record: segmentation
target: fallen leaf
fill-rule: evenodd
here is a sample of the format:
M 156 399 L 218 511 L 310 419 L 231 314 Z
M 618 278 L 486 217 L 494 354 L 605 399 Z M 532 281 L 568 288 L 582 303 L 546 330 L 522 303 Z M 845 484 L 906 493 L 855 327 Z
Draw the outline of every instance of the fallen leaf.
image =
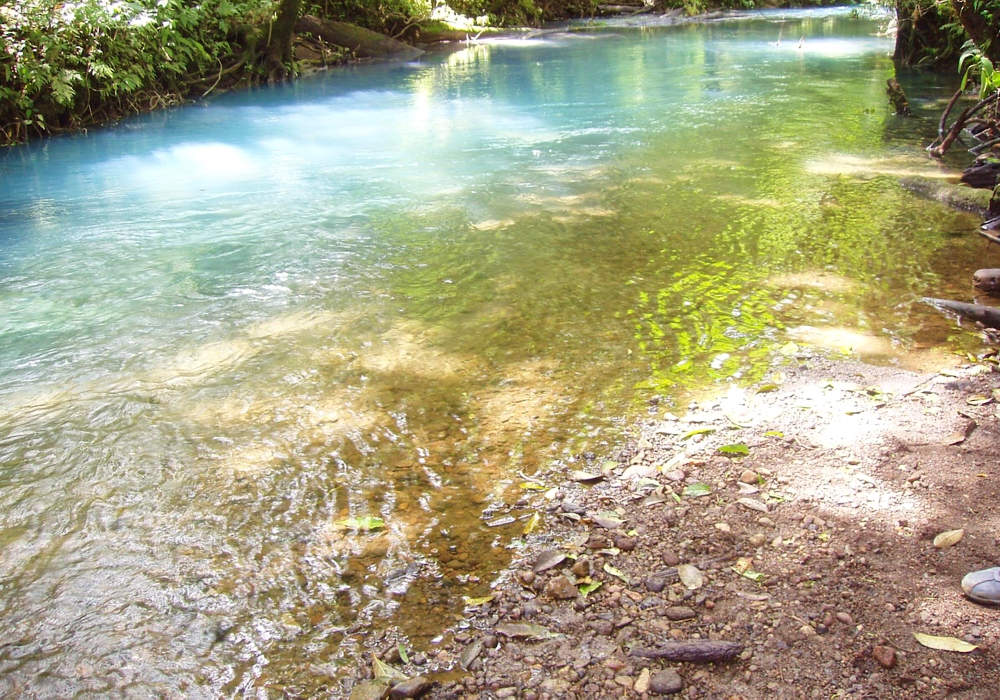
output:
M 534 482 L 525 481 L 520 483 L 518 487 L 524 490 L 544 491 L 547 489 L 544 485 Z
M 536 639 L 547 639 L 562 636 L 557 633 L 555 633 L 542 626 L 531 623 L 501 623 L 495 627 L 497 633 L 501 635 L 513 638 Z
M 686 564 L 681 564 L 676 567 L 680 579 L 685 588 L 692 590 L 698 589 L 702 587 L 704 583 L 703 576 L 699 569 L 692 565 Z
M 772 430 L 764 433 L 764 437 L 770 437 L 783 438 L 785 434 L 781 431 L 776 430 Z
M 936 636 L 913 632 L 913 635 L 920 644 L 926 647 L 938 650 L 951 651 L 966 653 L 973 651 L 978 648 L 978 645 L 974 645 L 957 638 Z
M 687 497 L 696 498 L 707 496 L 711 494 L 711 488 L 707 484 L 701 483 L 694 483 L 687 486 L 683 489 L 682 495 Z
M 539 513 L 535 512 L 527 522 L 522 530 L 522 534 L 527 535 L 534 531 L 541 519 Z
M 386 680 L 392 681 L 395 680 L 406 680 L 406 676 L 396 669 L 373 656 L 373 661 L 372 665 L 375 681 Z
M 630 584 L 629 578 L 625 573 L 609 564 L 605 563 L 602 569 L 607 573 L 620 579 L 627 584 Z
M 933 543 L 935 548 L 940 549 L 944 549 L 952 546 L 958 543 L 964 535 L 964 529 L 959 529 L 942 532 L 935 537 Z
M 604 474 L 600 473 L 594 473 L 583 471 L 574 471 L 571 475 L 572 480 L 581 483 L 596 483 L 604 478 Z
M 559 565 L 567 558 L 564 552 L 557 550 L 545 550 L 537 556 L 532 567 L 532 571 L 536 573 L 540 573 Z
M 767 513 L 768 511 L 767 505 L 762 502 L 749 498 L 740 498 L 737 502 L 747 508 L 758 512 Z
M 579 590 L 582 596 L 585 598 L 591 593 L 595 591 L 600 588 L 603 584 L 603 582 L 597 581 L 592 581 L 590 582 L 579 586 Z
M 684 434 L 681 439 L 685 440 L 692 437 L 696 435 L 713 433 L 716 429 L 712 427 L 703 427 L 694 429 Z
M 463 596 L 463 600 L 466 607 L 477 607 L 486 604 L 494 599 L 495 595 L 491 594 L 491 595 L 483 597 L 477 598 L 471 598 L 467 596 Z
M 779 352 L 786 357 L 791 356 L 795 354 L 799 351 L 799 347 L 796 343 L 792 342 L 788 342 L 779 348 Z
M 397 646 L 398 651 L 401 659 L 404 664 L 408 664 L 410 663 L 407 651 L 403 643 L 399 643 Z M 491 598 L 494 596 L 490 596 Z
M 601 527 L 612 530 L 617 529 L 624 521 L 617 518 L 610 518 L 597 515 L 592 515 L 591 517 L 592 521 Z
M 740 557 L 732 568 L 736 573 L 741 574 L 751 569 L 753 564 L 753 559 L 750 557 Z
M 988 404 L 992 402 L 994 398 L 980 395 L 972 395 L 965 400 L 967 404 L 976 406 Z
M 721 446 L 717 448 L 718 452 L 723 454 L 742 455 L 748 455 L 750 451 L 748 445 L 741 443 L 737 443 L 735 444 L 730 444 Z
M 779 384 L 769 383 L 761 385 L 757 390 L 757 393 L 764 393 L 776 391 L 779 389 Z
M 334 526 L 344 529 L 355 529 L 368 531 L 383 528 L 385 523 L 381 518 L 369 516 L 343 519 L 335 522 Z

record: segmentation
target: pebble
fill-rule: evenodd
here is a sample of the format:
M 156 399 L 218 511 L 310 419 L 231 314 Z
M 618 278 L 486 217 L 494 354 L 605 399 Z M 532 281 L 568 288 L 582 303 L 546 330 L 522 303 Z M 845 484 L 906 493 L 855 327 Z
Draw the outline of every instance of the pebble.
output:
M 632 689 L 635 693 L 640 694 L 647 692 L 649 690 L 651 681 L 651 674 L 649 668 L 644 668 L 635 682 Z
M 746 469 L 741 474 L 739 478 L 740 482 L 748 484 L 755 484 L 759 483 L 759 476 L 754 470 Z
M 838 612 L 835 616 L 837 620 L 846 625 L 852 626 L 854 624 L 852 616 L 846 612 Z
M 680 692 L 683 687 L 683 680 L 675 670 L 671 669 L 656 672 L 650 679 L 649 692 L 653 694 L 666 695 L 674 694 Z
M 394 686 L 391 690 L 389 696 L 391 700 L 401 700 L 409 698 L 415 698 L 431 687 L 432 683 L 428 678 L 422 676 L 417 676 L 400 683 Z
M 665 476 L 668 480 L 674 482 L 683 481 L 686 477 L 685 472 L 680 470 L 677 470 L 666 473 Z
M 559 575 L 552 578 L 545 587 L 545 591 L 548 596 L 555 599 L 569 599 L 576 598 L 579 593 L 575 585 L 568 580 L 565 576 Z
M 753 535 L 748 539 L 749 543 L 752 547 L 757 548 L 761 547 L 767 543 L 767 536 L 758 533 Z
M 774 520 L 765 516 L 758 518 L 757 523 L 761 525 L 761 526 L 773 528 L 777 526 Z
M 680 560 L 679 556 L 675 553 L 671 551 L 663 552 L 662 558 L 663 562 L 668 566 L 675 566 L 679 564 Z
M 891 669 L 895 667 L 896 663 L 896 655 L 895 650 L 891 647 L 879 645 L 874 648 L 872 654 L 876 661 L 885 669 Z
M 627 676 L 616 676 L 614 679 L 615 683 L 625 688 L 632 689 L 634 685 L 634 681 L 631 677 Z
M 662 592 L 666 586 L 667 582 L 665 577 L 656 575 L 652 575 L 646 578 L 645 585 L 648 591 L 655 593 Z
M 635 550 L 635 541 L 633 538 L 625 537 L 615 537 L 614 540 L 615 547 L 625 552 L 629 552 Z
M 677 606 L 668 608 L 663 614 L 671 621 L 680 621 L 694 618 L 698 615 L 691 607 Z

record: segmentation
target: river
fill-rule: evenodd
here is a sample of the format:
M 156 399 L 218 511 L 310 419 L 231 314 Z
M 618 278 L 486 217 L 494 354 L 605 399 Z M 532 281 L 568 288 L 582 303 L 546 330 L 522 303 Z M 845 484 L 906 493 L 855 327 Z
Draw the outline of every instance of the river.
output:
M 683 407 L 697 392 L 774 377 L 774 358 L 824 352 L 910 366 L 930 365 L 979 341 L 911 301 L 922 295 L 961 297 L 982 256 L 974 217 L 917 199 L 899 184 L 900 177 L 945 174 L 921 154 L 951 88 L 945 78 L 924 77 L 910 121 L 889 114 L 885 93 L 893 41 L 877 34 L 881 23 L 839 10 L 755 13 L 743 19 L 679 26 L 581 25 L 531 38 L 509 38 L 428 54 L 415 63 L 348 66 L 290 85 L 217 96 L 211 102 L 125 120 L 115 127 L 13 148 L 0 156 L 0 694 L 7 697 L 255 697 L 332 692 L 343 664 L 355 662 L 367 630 L 397 625 L 412 651 L 433 649 L 433 639 L 462 616 L 462 596 L 482 597 L 515 548 L 534 508 L 530 491 L 555 485 L 569 470 L 610 455 L 633 418 Z

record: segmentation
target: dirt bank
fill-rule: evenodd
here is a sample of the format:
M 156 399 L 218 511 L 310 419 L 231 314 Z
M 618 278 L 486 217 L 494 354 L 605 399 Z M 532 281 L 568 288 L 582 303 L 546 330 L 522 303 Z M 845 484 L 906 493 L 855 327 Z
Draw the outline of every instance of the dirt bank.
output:
M 1000 563 L 1000 474 L 995 364 L 989 360 L 931 374 L 820 359 L 791 358 L 770 383 L 691 405 L 686 415 L 657 414 L 639 425 L 635 442 L 609 458 L 582 456 L 574 467 L 606 475 L 594 485 L 572 482 L 536 495 L 541 521 L 526 539 L 515 563 L 493 586 L 493 599 L 469 610 L 469 618 L 431 650 L 402 662 L 390 639 L 371 639 L 368 644 L 408 677 L 421 674 L 437 681 L 424 698 L 579 698 L 648 697 L 672 690 L 688 698 L 996 698 L 1000 682 L 1000 611 L 964 599 L 958 583 L 966 572 Z M 707 664 L 673 663 L 637 655 L 673 642 L 696 639 L 736 642 L 742 647 L 734 661 Z M 938 651 L 919 645 L 913 633 L 955 637 L 979 646 L 970 653 Z M 962 541 L 946 549 L 934 548 L 936 534 L 963 528 Z M 354 685 L 374 673 L 366 665 Z

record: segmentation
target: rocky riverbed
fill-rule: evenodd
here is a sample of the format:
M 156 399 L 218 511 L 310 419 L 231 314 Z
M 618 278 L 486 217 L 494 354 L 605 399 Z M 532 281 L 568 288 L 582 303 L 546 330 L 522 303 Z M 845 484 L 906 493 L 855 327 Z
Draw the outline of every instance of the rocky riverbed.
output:
M 965 600 L 958 583 L 966 572 L 1000 563 L 999 373 L 992 357 L 932 374 L 794 356 L 769 382 L 691 404 L 683 416 L 661 411 L 653 400 L 650 417 L 637 426 L 635 440 L 612 455 L 580 455 L 566 484 L 535 492 L 538 521 L 525 517 L 526 534 L 512 568 L 497 579 L 489 599 L 469 601 L 468 617 L 432 649 L 407 654 L 390 634 L 367 640 L 377 664 L 357 669 L 350 697 L 383 697 L 394 683 L 409 677 L 410 686 L 397 686 L 392 697 L 545 699 L 676 696 L 690 698 L 996 698 L 1000 682 L 1000 612 Z M 732 660 L 705 663 L 654 658 L 692 647 L 731 651 Z M 914 633 L 965 641 L 970 652 L 935 650 L 919 643 Z M 959 542 L 939 549 L 935 536 L 961 529 Z

